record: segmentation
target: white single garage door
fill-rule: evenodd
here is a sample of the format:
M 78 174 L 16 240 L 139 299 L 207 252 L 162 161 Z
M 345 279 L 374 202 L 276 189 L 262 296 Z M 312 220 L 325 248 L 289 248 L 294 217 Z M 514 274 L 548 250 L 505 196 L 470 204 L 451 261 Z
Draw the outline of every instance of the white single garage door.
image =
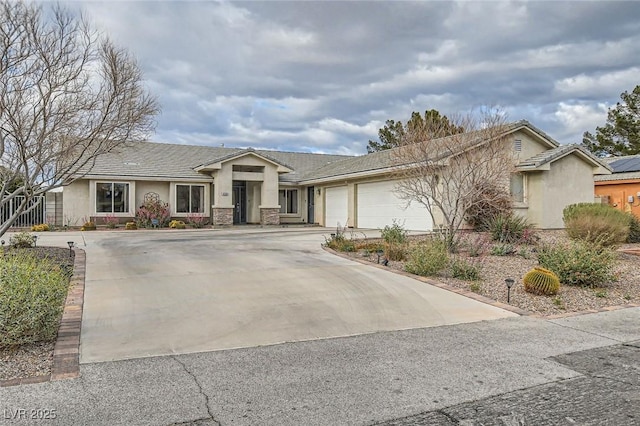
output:
M 416 202 L 412 202 L 405 210 L 406 201 L 401 199 L 396 195 L 395 188 L 396 183 L 393 181 L 385 181 L 381 182 L 359 184 L 357 187 L 357 228 L 382 228 L 387 225 L 392 225 L 394 219 L 408 230 L 427 231 L 432 230 L 432 221 L 427 209 L 422 205 Z
M 339 187 L 335 187 L 327 188 L 325 192 L 325 227 L 335 228 L 339 222 L 341 227 L 346 226 L 348 217 L 348 195 L 347 186 L 343 186 Z

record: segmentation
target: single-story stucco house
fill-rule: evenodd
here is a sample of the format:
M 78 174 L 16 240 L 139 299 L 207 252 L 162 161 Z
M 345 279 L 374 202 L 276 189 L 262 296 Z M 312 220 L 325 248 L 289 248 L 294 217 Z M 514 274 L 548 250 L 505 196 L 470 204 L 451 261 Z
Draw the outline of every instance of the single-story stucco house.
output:
M 601 159 L 605 162 L 608 163 L 613 172 L 613 174 L 597 176 L 595 178 L 595 195 L 601 198 L 603 202 L 623 211 L 631 212 L 640 218 L 640 155 L 631 155 L 627 156 L 611 157 Z
M 172 218 L 184 218 L 194 214 L 202 215 L 214 225 L 312 223 L 330 227 L 339 225 L 361 228 L 381 228 L 397 219 L 406 229 L 428 231 L 437 227 L 423 206 L 413 202 L 409 206 L 395 194 L 392 170 L 396 167 L 390 150 L 359 156 L 347 156 L 141 142 L 99 157 L 90 172 L 64 188 L 63 209 L 65 218 L 92 219 L 99 225 L 106 216 L 115 216 L 124 221 L 133 219 L 137 209 L 150 194 L 170 204 Z M 506 125 L 501 138 L 513 148 L 517 172 L 511 182 L 516 210 L 538 228 L 562 228 L 562 209 L 568 204 L 594 201 L 594 175 L 611 174 L 610 168 L 578 145 L 561 145 L 526 120 Z

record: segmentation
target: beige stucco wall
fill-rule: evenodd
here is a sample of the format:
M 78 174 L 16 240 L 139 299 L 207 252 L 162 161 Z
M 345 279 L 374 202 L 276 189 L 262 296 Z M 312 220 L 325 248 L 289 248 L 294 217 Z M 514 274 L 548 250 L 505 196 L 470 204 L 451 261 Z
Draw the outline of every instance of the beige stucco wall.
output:
M 260 212 L 259 207 L 261 198 L 261 190 L 262 182 L 247 182 L 246 192 L 247 202 L 247 223 L 260 223 Z
M 550 149 L 550 146 L 539 141 L 523 130 L 516 131 L 506 140 L 513 146 L 516 140 L 521 140 L 522 144 L 522 148 L 520 152 L 515 152 L 516 162 L 528 159 L 546 150 Z
M 248 181 L 247 192 L 247 202 L 249 206 L 247 213 L 247 221 L 253 223 L 260 223 L 260 208 L 279 208 L 278 199 L 279 177 L 276 165 L 254 155 L 248 155 L 227 161 L 221 164 L 221 168 L 212 173 L 214 180 L 214 194 L 213 207 L 220 208 L 233 208 L 233 202 L 232 196 L 234 175 L 239 180 L 243 180 Z M 264 173 L 233 172 L 233 165 L 254 166 L 264 167 Z M 259 194 L 256 194 L 256 190 L 259 190 Z
M 538 203 L 530 205 L 531 214 L 541 219 L 536 223 L 543 229 L 564 227 L 562 216 L 563 209 L 568 205 L 583 202 L 593 202 L 594 194 L 593 167 L 589 164 L 574 155 L 569 155 L 551 163 L 550 170 L 542 173 L 543 195 Z
M 85 179 L 80 179 L 63 188 L 63 225 L 76 226 L 81 225 L 92 215 L 89 202 L 90 198 L 89 189 L 89 180 Z
M 159 194 L 159 200 L 165 202 L 169 203 L 170 205 L 174 203 L 173 202 L 170 197 L 170 186 L 169 182 L 143 181 L 136 181 L 135 209 L 139 208 L 143 203 L 145 194 L 152 192 Z

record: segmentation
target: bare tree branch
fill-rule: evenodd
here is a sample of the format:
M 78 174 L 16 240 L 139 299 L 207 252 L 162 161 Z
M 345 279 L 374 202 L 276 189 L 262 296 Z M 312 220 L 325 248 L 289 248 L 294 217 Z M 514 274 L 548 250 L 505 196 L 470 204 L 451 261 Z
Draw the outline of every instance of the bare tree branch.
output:
M 515 161 L 510 145 L 506 140 L 506 127 L 503 116 L 498 112 L 487 111 L 480 114 L 471 114 L 453 119 L 452 123 L 467 130 L 463 133 L 447 134 L 447 129 L 442 129 L 441 137 L 433 139 L 422 139 L 414 134 L 409 137 L 392 153 L 397 170 L 394 177 L 400 182 L 395 189 L 406 202 L 417 202 L 425 206 L 435 225 L 439 223 L 443 226 L 449 247 L 453 248 L 458 239 L 457 234 L 464 223 L 466 212 L 480 203 L 503 202 L 505 195 L 509 196 L 509 178 L 515 167 Z M 487 199 L 495 196 L 495 200 Z
M 154 129 L 154 117 L 159 111 L 158 103 L 143 86 L 142 75 L 135 60 L 126 50 L 115 47 L 107 38 L 96 33 L 82 16 L 77 17 L 60 6 L 54 6 L 51 19 L 46 19 L 39 5 L 4 0 L 0 2 L 1 21 L 0 26 L 0 172 L 2 196 L 0 209 L 4 209 L 19 196 L 24 196 L 21 211 L 29 207 L 32 198 L 86 175 L 92 168 L 98 156 L 117 150 L 121 145 L 145 139 Z M 17 216 L 0 224 L 0 235 L 4 234 Z M 9 191 L 18 181 L 20 186 Z

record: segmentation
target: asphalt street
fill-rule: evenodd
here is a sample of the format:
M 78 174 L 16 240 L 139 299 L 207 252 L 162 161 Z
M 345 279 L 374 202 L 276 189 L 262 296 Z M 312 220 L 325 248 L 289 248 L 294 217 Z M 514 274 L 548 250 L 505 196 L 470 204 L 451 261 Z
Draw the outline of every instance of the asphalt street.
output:
M 80 378 L 0 389 L 0 412 L 55 410 L 57 418 L 46 421 L 0 418 L 6 424 L 108 425 L 232 424 L 237 425 L 364 425 L 394 421 L 398 424 L 446 424 L 447 419 L 460 419 L 468 424 L 634 424 L 605 422 L 608 407 L 612 407 L 615 416 L 637 415 L 638 372 L 637 343 L 640 339 L 640 307 L 549 321 L 523 317 L 283 344 L 261 347 L 83 364 Z M 599 360 L 592 371 L 590 360 Z

